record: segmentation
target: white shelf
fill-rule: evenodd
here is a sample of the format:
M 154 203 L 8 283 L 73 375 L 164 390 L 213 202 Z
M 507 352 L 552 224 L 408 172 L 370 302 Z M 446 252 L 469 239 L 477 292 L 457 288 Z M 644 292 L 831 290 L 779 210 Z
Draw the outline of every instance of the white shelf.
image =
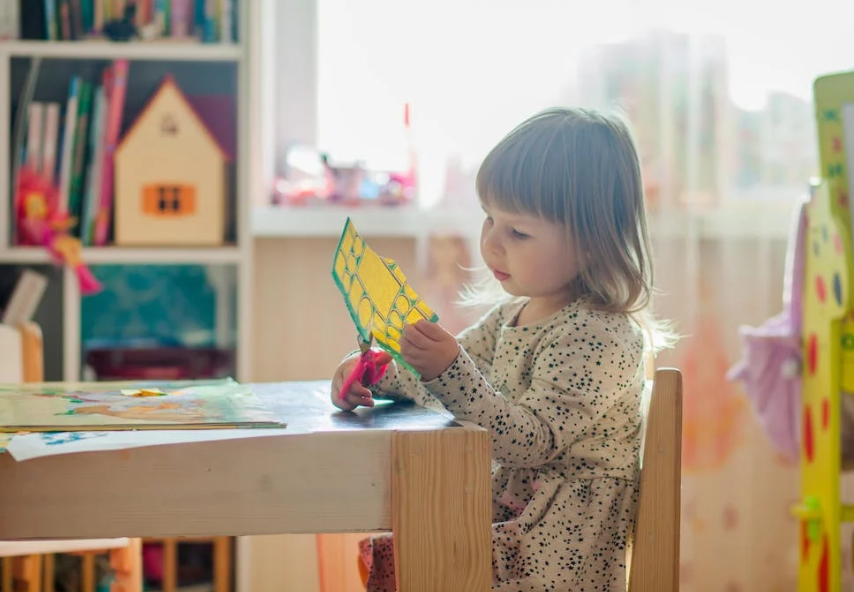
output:
M 114 42 L 106 40 L 64 41 L 37 41 L 16 41 L 0 42 L 0 52 L 13 56 L 72 59 L 101 59 L 108 60 L 117 59 L 171 61 L 215 61 L 236 62 L 240 60 L 242 55 L 241 46 L 236 44 L 203 44 L 195 41 L 177 42 L 173 41 L 127 42 Z
M 253 208 L 251 217 L 252 235 L 257 238 L 290 238 L 339 237 L 346 219 L 350 216 L 362 236 L 405 238 L 417 238 L 445 232 L 477 238 L 481 229 L 483 214 L 478 210 L 425 210 L 414 207 L 393 207 L 371 206 L 349 208 L 333 206 L 299 207 L 266 206 Z M 706 240 L 741 239 L 785 240 L 789 235 L 795 204 L 790 201 L 767 202 L 759 201 L 731 201 L 712 209 L 704 209 L 651 212 L 647 217 L 653 237 L 686 238 L 698 238 Z
M 198 248 L 143 248 L 97 247 L 83 248 L 82 253 L 82 260 L 88 264 L 234 264 L 241 262 L 242 255 L 238 247 Z M 46 249 L 35 247 L 17 247 L 0 251 L 0 264 L 37 264 L 50 263 L 51 259 Z
M 389 237 L 416 237 L 443 232 L 473 235 L 479 233 L 482 221 L 480 212 L 435 210 L 425 210 L 412 206 L 369 206 L 348 208 L 335 206 L 302 207 L 269 206 L 253 208 L 251 218 L 252 235 L 257 238 L 290 238 L 337 237 L 341 235 L 346 220 L 349 216 L 362 236 Z

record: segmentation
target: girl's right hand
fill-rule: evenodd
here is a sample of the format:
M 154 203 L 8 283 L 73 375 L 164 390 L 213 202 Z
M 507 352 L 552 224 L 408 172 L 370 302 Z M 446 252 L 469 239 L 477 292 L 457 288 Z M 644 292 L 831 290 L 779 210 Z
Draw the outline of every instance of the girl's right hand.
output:
M 347 359 L 340 364 L 333 377 L 331 391 L 331 400 L 333 404 L 340 409 L 347 411 L 352 410 L 359 406 L 374 407 L 374 402 L 371 391 L 359 381 L 353 381 L 349 388 L 342 396 L 341 389 L 347 378 L 359 362 L 359 355 Z

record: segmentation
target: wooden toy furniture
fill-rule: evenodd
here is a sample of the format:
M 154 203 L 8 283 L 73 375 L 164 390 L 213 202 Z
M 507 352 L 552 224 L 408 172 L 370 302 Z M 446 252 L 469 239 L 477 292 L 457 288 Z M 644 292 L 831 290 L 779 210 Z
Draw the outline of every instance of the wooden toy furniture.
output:
M 800 431 L 801 499 L 792 511 L 800 520 L 798 592 L 841 592 L 842 559 L 841 552 L 841 523 L 854 521 L 854 506 L 842 504 L 840 489 L 841 455 L 841 431 L 840 410 L 842 391 L 854 393 L 854 301 L 852 265 L 850 178 L 846 156 L 847 145 L 854 140 L 849 130 L 854 130 L 854 72 L 818 78 L 814 87 L 822 179 L 808 204 L 803 289 L 801 426 Z
M 681 487 L 682 395 L 682 375 L 677 369 L 663 368 L 655 371 L 652 390 L 645 418 L 639 505 L 631 551 L 628 592 L 678 592 L 679 586 Z
M 0 592 L 53 592 L 53 553 L 71 553 L 83 555 L 83 592 L 95 592 L 94 569 L 94 554 L 109 552 L 112 566 L 116 573 L 116 580 L 110 592 L 142 592 L 142 581 L 139 540 L 129 540 L 125 538 L 97 538 L 99 539 L 22 541 L 0 540 L 0 555 L 3 559 L 3 578 L 0 584 Z M 15 327 L 0 324 L 0 383 L 39 382 L 43 380 L 43 357 L 42 336 L 39 326 L 33 323 L 26 323 Z M 0 525 L 3 521 L 4 511 L 0 506 Z M 11 481 L 3 481 L 5 487 Z M 15 538 L 0 536 L 0 539 Z
M 115 159 L 115 243 L 120 246 L 218 246 L 223 244 L 226 225 L 227 165 L 231 158 L 172 77 L 167 76 L 119 144 Z

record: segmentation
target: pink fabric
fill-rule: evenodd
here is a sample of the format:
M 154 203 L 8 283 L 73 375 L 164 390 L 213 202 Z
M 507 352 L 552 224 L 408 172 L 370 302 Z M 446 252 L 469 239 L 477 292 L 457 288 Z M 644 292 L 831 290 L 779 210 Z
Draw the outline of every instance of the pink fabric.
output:
M 396 584 L 394 564 L 394 549 L 392 536 L 388 534 L 381 534 L 364 539 L 359 543 L 360 559 L 368 575 L 366 586 L 367 592 L 396 592 Z
M 741 381 L 746 395 L 751 402 L 760 422 L 773 445 L 780 454 L 792 460 L 798 460 L 800 436 L 799 428 L 801 393 L 801 334 L 804 249 L 806 226 L 806 202 L 799 206 L 797 222 L 789 241 L 783 299 L 783 311 L 757 327 L 740 327 L 744 358 L 728 372 L 728 379 Z

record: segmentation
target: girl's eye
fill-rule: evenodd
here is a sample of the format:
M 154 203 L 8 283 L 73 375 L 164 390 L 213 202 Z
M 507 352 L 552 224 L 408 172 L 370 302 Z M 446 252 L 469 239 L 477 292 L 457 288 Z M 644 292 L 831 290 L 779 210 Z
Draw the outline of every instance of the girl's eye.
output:
M 513 229 L 512 232 L 513 236 L 519 239 L 525 239 L 530 238 L 530 235 L 521 232 L 517 230 Z

